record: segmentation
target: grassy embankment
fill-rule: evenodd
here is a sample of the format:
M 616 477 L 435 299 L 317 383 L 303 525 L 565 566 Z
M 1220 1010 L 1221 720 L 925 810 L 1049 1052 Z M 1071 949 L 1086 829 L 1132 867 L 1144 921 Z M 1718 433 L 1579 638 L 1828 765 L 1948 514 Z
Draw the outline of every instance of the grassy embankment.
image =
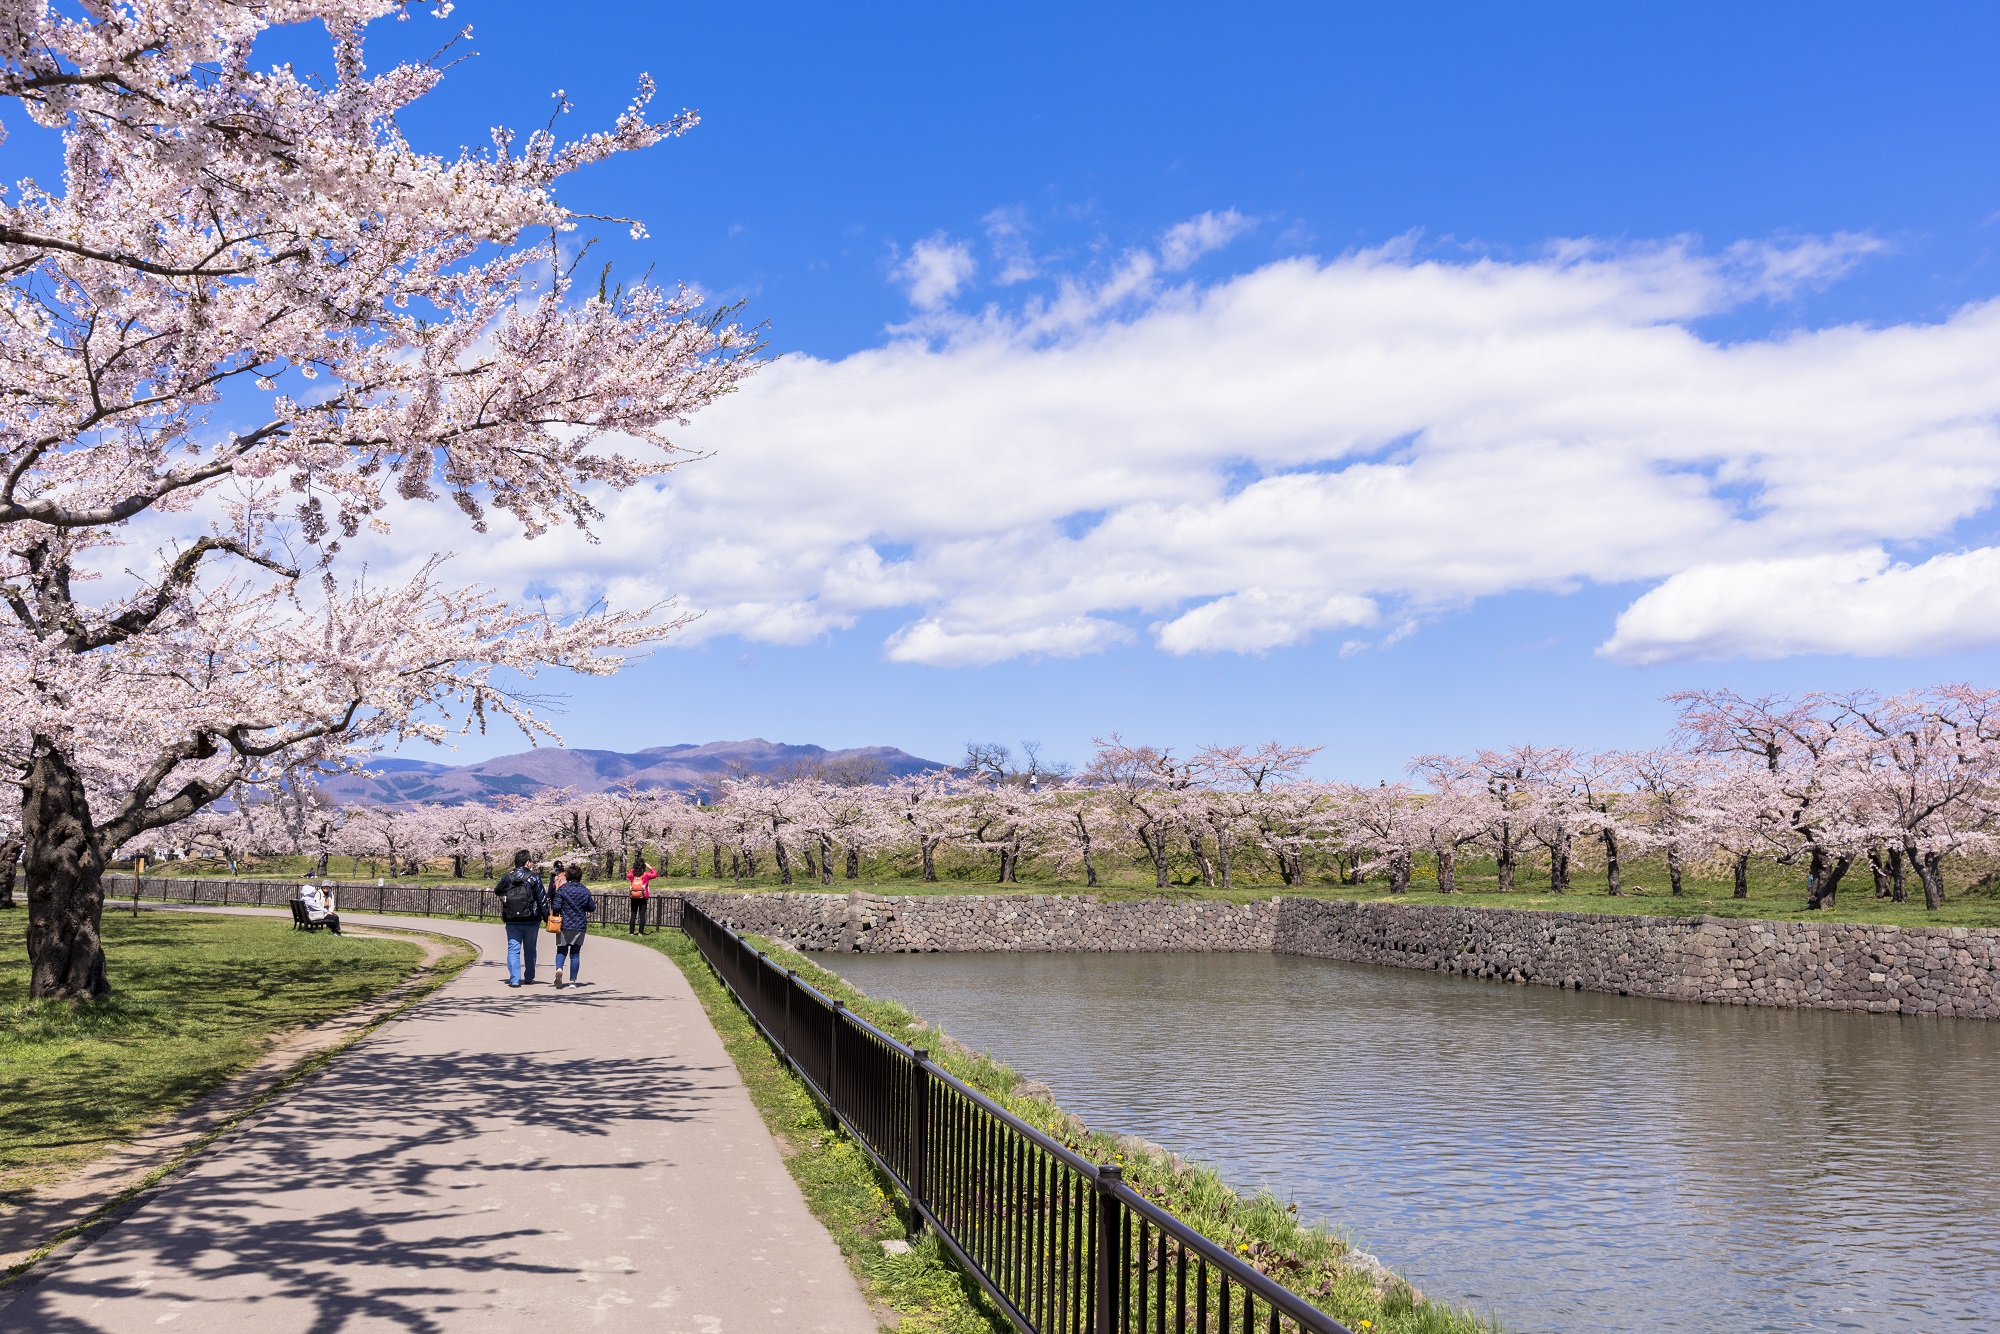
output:
M 893 1001 L 870 998 L 800 955 L 759 939 L 755 941 L 823 992 L 845 1001 L 857 1014 L 916 1045 L 926 1045 L 950 1072 L 1095 1162 L 1121 1162 L 1133 1186 L 1353 1328 L 1392 1334 L 1471 1334 L 1497 1328 L 1471 1315 L 1425 1301 L 1405 1285 L 1341 1263 L 1350 1249 L 1338 1235 L 1322 1226 L 1301 1226 L 1292 1207 L 1267 1194 L 1245 1201 L 1209 1170 L 1139 1150 L 1104 1131 L 1092 1131 L 1051 1103 L 1011 1095 L 1021 1078 L 1005 1065 L 959 1046 Z M 917 1243 L 907 1255 L 886 1255 L 880 1242 L 909 1236 L 909 1220 L 889 1185 L 785 1066 L 712 974 L 686 935 L 670 930 L 646 941 L 672 958 L 689 979 L 740 1072 L 809 1204 L 845 1253 L 875 1304 L 894 1310 L 908 1334 L 983 1334 L 1008 1328 L 969 1278 L 959 1275 L 934 1239 Z
M 381 994 L 411 974 L 422 958 L 422 948 L 408 941 L 298 933 L 283 919 L 149 912 L 135 917 L 106 913 L 103 929 L 114 994 L 103 1002 L 77 1004 L 26 1000 L 25 912 L 0 913 L 0 1203 L 99 1154 L 171 1115 L 256 1060 L 276 1033 L 320 1022 Z
M 861 879 L 822 886 L 800 875 L 790 890 L 843 892 L 852 888 L 888 895 L 1091 894 L 1113 901 L 1162 897 L 1245 902 L 1279 895 L 1523 909 L 1673 916 L 1709 915 L 1740 919 L 1861 922 L 1910 926 L 2000 926 L 2000 879 L 1988 880 L 1989 863 L 1967 859 L 1949 869 L 1945 907 L 1935 912 L 1925 910 L 1913 875 L 1905 905 L 1875 898 L 1871 878 L 1865 865 L 1847 873 L 1834 910 L 1808 911 L 1803 874 L 1796 868 L 1753 864 L 1747 898 L 1735 900 L 1729 880 L 1688 876 L 1683 896 L 1671 896 L 1663 862 L 1639 858 L 1626 868 L 1624 895 L 1613 897 L 1605 893 L 1601 870 L 1580 869 L 1568 894 L 1550 893 L 1544 868 L 1525 866 L 1512 893 L 1499 893 L 1497 872 L 1491 860 L 1462 862 L 1457 877 L 1460 893 L 1437 895 L 1427 869 L 1420 866 L 1411 893 L 1392 897 L 1383 882 L 1343 885 L 1328 877 L 1290 888 L 1273 878 L 1241 879 L 1230 892 L 1208 889 L 1185 875 L 1159 890 L 1149 870 L 1127 865 L 1106 866 L 1100 887 L 1088 890 L 1079 880 L 1032 877 L 1014 886 L 994 884 L 989 864 L 968 857 L 943 862 L 941 881 L 927 884 L 891 861 L 864 866 Z M 679 860 L 674 875 L 654 882 L 655 893 L 689 889 L 767 892 L 783 888 L 772 875 L 737 881 L 685 876 L 686 862 Z M 243 878 L 292 878 L 306 870 L 305 858 L 266 858 L 238 869 Z M 161 866 L 147 874 L 219 877 L 230 874 L 226 865 L 190 860 Z M 329 869 L 334 879 L 372 879 L 366 859 L 335 858 Z M 453 878 L 445 871 L 398 879 L 397 883 L 471 886 L 481 880 Z M 116 879 L 107 881 L 107 892 L 116 898 Z M 622 883 L 610 880 L 611 892 L 620 892 Z

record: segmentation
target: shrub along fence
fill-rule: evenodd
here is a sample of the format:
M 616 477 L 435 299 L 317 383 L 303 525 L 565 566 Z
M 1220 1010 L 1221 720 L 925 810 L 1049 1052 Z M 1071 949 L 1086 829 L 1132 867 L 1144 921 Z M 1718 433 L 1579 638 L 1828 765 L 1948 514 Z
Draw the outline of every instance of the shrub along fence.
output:
M 908 1047 L 786 971 L 696 906 L 682 901 L 679 923 L 724 984 L 820 1100 L 902 1192 L 912 1210 L 978 1281 L 1014 1325 L 1028 1334 L 1349 1334 L 1348 1329 L 1136 1192 L 1124 1181 L 1119 1166 L 1093 1164 L 933 1064 L 924 1049 Z

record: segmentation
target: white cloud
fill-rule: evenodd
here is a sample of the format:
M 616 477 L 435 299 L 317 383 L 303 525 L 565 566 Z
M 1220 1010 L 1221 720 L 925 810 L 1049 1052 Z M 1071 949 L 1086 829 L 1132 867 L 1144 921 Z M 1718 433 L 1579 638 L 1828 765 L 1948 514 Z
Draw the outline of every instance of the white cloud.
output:
M 977 268 L 968 246 L 940 234 L 914 244 L 909 253 L 896 267 L 895 272 L 913 304 L 921 310 L 935 310 L 953 299 Z
M 1028 228 L 1025 209 L 1017 205 L 991 211 L 982 220 L 994 256 L 1001 266 L 994 282 L 1000 286 L 1007 286 L 1039 276 L 1039 266 L 1028 244 Z
M 1224 246 L 1254 226 L 1254 220 L 1246 217 L 1233 208 L 1220 213 L 1206 212 L 1172 227 L 1163 236 L 1160 251 L 1160 263 L 1169 271 L 1185 270 L 1204 255 Z
M 673 592 L 706 613 L 689 642 L 724 633 L 793 644 L 849 629 L 870 614 L 899 620 L 884 649 L 896 659 L 947 665 L 1091 652 L 1144 636 L 1169 652 L 1263 651 L 1325 632 L 1376 643 L 1485 595 L 1619 582 L 1659 583 L 1622 618 L 1607 651 L 1622 659 L 1793 652 L 1840 642 L 1848 652 L 1907 653 L 1983 635 L 1996 620 L 1981 593 L 1942 594 L 1979 553 L 1902 567 L 1846 565 L 1889 544 L 1922 562 L 2000 491 L 2000 301 L 1972 305 L 1936 323 L 1825 328 L 1720 344 L 1694 333 L 1694 320 L 1839 274 L 1874 244 L 1863 237 L 1756 244 L 1705 256 L 1684 240 L 1625 250 L 1564 243 L 1534 262 L 1436 262 L 1406 243 L 1328 260 L 1288 259 L 1213 285 L 1163 285 L 1164 258 L 1135 251 L 1090 282 L 1070 280 L 1012 310 L 959 315 L 942 304 L 971 274 L 970 253 L 938 237 L 911 250 L 912 297 L 937 303 L 923 327 L 836 362 L 790 355 L 696 418 L 682 442 L 714 455 L 655 487 L 608 498 L 602 546 L 566 534 L 481 548 L 484 577 L 634 601 Z M 1805 610 L 1830 578 L 1826 605 L 1861 607 L 1921 586 L 1926 614 L 1880 615 L 1847 640 Z M 404 528 L 396 542 L 467 549 L 463 538 Z
M 1379 618 L 1372 600 L 1345 593 L 1323 598 L 1295 593 L 1273 594 L 1259 588 L 1252 588 L 1201 604 L 1154 629 L 1160 647 L 1178 655 L 1200 652 L 1253 652 L 1300 643 L 1322 629 L 1370 626 Z
M 1599 651 L 1607 656 L 1640 664 L 1688 658 L 1776 657 L 1809 652 L 1877 656 L 1951 652 L 2000 645 L 2000 547 L 1935 556 L 1916 565 L 1894 562 L 1879 548 L 1804 557 L 1700 566 L 1678 573 L 1639 599 L 1619 617 L 1612 637 Z

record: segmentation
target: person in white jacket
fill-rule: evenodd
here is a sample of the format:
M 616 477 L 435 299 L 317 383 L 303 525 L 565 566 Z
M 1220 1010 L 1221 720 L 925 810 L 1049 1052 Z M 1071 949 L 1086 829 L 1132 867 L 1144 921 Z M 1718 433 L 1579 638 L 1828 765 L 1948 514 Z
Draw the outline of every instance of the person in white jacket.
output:
M 334 935 L 341 934 L 338 914 L 332 910 L 332 905 L 319 887 L 311 884 L 302 884 L 299 891 L 299 897 L 308 920 L 314 922 L 323 922 Z

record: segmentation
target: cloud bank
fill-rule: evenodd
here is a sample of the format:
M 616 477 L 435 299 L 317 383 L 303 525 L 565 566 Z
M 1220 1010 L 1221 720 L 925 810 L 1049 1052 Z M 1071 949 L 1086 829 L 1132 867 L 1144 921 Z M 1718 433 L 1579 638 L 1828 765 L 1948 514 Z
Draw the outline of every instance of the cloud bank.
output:
M 978 266 L 969 245 L 941 235 L 915 245 L 898 271 L 916 312 L 884 345 L 834 361 L 789 355 L 685 431 L 685 444 L 713 454 L 656 489 L 611 497 L 601 546 L 569 536 L 498 546 L 487 573 L 631 603 L 672 593 L 705 614 L 692 633 L 796 644 L 851 627 L 864 613 L 901 613 L 886 656 L 948 667 L 1149 642 L 1168 653 L 1260 652 L 1326 635 L 1365 646 L 1494 593 L 1653 583 L 1617 621 L 1601 651 L 1624 662 L 1819 652 L 1899 654 L 2000 643 L 2000 550 L 1951 550 L 1953 527 L 1988 508 L 2000 483 L 2000 301 L 1970 306 L 1935 324 L 1810 329 L 1725 345 L 1697 333 L 1698 321 L 1744 303 L 1835 280 L 1876 247 L 1864 236 L 1739 245 L 1711 255 L 1679 241 L 1633 250 L 1564 243 L 1534 261 L 1439 262 L 1404 243 L 1328 259 L 1289 258 L 1219 282 L 1187 280 L 1183 269 L 1254 225 L 1234 212 L 1195 218 L 1088 279 L 1059 280 L 1009 308 L 960 309 Z M 1045 272 L 1013 216 L 987 219 L 999 283 Z

